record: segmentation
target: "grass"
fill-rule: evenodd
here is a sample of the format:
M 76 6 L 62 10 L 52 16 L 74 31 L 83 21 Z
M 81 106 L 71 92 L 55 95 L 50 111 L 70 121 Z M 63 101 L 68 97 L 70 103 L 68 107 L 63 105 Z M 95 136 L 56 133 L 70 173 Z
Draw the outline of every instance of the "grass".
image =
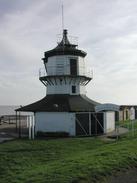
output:
M 131 136 L 125 136 L 118 141 L 104 141 L 99 138 L 95 137 L 79 138 L 71 138 L 51 140 L 36 140 L 32 141 L 28 140 L 18 140 L 0 144 L 0 182 L 5 183 L 45 183 L 90 183 L 100 181 L 103 177 L 121 169 L 137 166 L 137 135 L 135 134 L 134 138 Z

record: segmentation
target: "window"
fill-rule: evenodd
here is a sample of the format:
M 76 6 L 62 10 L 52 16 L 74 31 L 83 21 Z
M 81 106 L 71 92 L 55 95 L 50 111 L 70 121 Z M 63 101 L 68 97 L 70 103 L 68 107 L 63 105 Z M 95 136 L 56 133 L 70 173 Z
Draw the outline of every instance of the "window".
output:
M 77 59 L 70 59 L 70 74 L 73 75 L 77 75 Z
M 76 93 L 76 86 L 72 86 L 72 93 Z

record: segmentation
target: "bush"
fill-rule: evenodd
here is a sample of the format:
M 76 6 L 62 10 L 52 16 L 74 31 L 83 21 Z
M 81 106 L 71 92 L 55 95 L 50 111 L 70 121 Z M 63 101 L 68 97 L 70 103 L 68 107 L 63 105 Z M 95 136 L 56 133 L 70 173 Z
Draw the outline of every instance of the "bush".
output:
M 38 131 L 37 133 L 37 137 L 68 137 L 69 135 L 69 133 L 67 132 L 46 132 Z

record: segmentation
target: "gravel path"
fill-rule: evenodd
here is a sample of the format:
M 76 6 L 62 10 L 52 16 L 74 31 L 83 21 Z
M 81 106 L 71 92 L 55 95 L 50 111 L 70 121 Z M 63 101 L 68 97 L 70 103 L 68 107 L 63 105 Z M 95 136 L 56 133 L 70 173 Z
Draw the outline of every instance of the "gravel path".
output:
M 8 124 L 10 123 L 2 123 L 0 126 L 0 143 L 7 141 L 9 141 L 19 137 L 18 130 L 16 132 L 16 124 L 14 123 Z M 25 123 L 22 123 L 21 131 L 21 135 L 22 137 L 26 136 L 24 137 L 28 136 L 28 130 L 26 126 L 26 122 L 24 122 Z
M 0 143 L 2 143 L 6 141 L 9 141 L 14 139 L 14 137 L 12 137 L 4 132 L 0 132 Z

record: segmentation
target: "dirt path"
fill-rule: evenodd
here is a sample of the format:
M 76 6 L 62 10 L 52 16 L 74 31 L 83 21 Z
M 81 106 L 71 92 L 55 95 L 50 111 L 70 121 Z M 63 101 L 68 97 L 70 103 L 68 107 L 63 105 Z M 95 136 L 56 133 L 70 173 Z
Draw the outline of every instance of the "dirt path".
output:
M 119 172 L 114 175 L 109 177 L 105 183 L 137 183 L 137 168 L 131 168 L 133 169 L 125 170 L 125 172 L 123 171 L 124 172 Z

